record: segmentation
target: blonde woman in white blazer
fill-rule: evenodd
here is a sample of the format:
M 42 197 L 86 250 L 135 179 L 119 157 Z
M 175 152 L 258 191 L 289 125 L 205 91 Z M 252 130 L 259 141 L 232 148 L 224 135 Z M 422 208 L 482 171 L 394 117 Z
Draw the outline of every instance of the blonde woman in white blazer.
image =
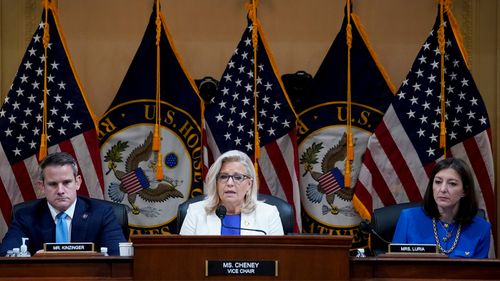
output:
M 284 233 L 279 213 L 276 207 L 257 200 L 258 187 L 255 172 L 252 161 L 244 152 L 233 150 L 221 155 L 210 168 L 207 174 L 204 188 L 206 196 L 204 200 L 189 205 L 188 210 L 180 231 L 180 235 L 283 235 Z M 226 210 L 221 216 L 221 208 Z

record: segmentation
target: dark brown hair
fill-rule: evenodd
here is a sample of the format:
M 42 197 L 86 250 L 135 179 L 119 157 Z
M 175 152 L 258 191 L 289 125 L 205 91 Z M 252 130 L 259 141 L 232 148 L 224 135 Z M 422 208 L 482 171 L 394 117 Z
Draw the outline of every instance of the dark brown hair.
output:
M 467 224 L 470 223 L 478 211 L 478 205 L 475 192 L 475 184 L 468 164 L 463 160 L 456 158 L 448 158 L 438 162 L 434 167 L 431 174 L 424 197 L 424 204 L 423 202 L 424 209 L 429 216 L 439 219 L 440 215 L 436 202 L 433 195 L 433 184 L 436 174 L 442 170 L 449 168 L 455 170 L 460 176 L 463 186 L 464 196 L 460 199 L 458 211 L 454 219 L 458 223 L 463 223 Z
M 50 154 L 45 157 L 40 164 L 41 171 L 40 176 L 40 180 L 44 181 L 45 176 L 44 173 L 45 168 L 49 166 L 62 166 L 69 165 L 72 167 L 73 173 L 75 177 L 78 175 L 78 168 L 76 160 L 69 154 L 65 152 L 57 152 Z

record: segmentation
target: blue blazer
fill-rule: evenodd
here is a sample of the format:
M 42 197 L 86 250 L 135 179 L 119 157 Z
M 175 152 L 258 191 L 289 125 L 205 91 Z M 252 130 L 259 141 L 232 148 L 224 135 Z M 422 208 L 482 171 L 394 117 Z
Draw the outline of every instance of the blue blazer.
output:
M 422 207 L 415 207 L 402 210 L 398 221 L 392 242 L 397 243 L 422 244 L 436 244 L 433 228 L 432 218 L 426 215 Z M 447 256 L 458 258 L 487 258 L 489 250 L 490 244 L 491 227 L 490 223 L 476 215 L 471 224 L 462 225 L 461 233 L 456 248 Z M 451 238 L 447 242 L 443 242 L 442 237 L 446 236 L 446 232 L 436 221 L 436 228 L 441 245 L 445 250 L 450 249 L 456 236 L 458 226 L 452 225 L 453 229 Z
M 89 198 L 78 196 L 72 221 L 71 234 L 71 242 L 93 242 L 95 245 L 95 250 L 99 251 L 101 247 L 108 247 L 108 255 L 119 255 L 119 242 L 126 242 L 124 235 L 111 206 Z M 6 252 L 14 248 L 19 248 L 22 243 L 22 237 L 28 237 L 30 241 L 27 241 L 28 250 L 33 256 L 38 250 L 43 249 L 43 243 L 48 243 L 55 242 L 55 223 L 51 215 L 47 203 L 47 199 L 39 199 L 36 204 L 22 209 L 17 212 L 0 246 L 0 256 L 5 256 Z

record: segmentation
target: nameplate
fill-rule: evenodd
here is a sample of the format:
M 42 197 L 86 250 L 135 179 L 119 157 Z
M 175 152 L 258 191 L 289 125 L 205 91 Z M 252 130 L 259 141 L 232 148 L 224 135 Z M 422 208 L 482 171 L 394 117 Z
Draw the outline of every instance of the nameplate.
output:
M 71 243 L 44 243 L 44 252 L 61 253 L 82 252 L 94 252 L 94 243 L 88 242 L 75 242 Z
M 435 253 L 439 253 L 435 244 L 396 244 L 390 243 L 389 246 L 388 253 L 407 253 L 416 254 L 420 253 L 424 254 Z
M 206 265 L 205 276 L 273 276 L 278 277 L 278 261 L 264 260 L 237 260 L 239 261 L 231 260 L 206 260 Z

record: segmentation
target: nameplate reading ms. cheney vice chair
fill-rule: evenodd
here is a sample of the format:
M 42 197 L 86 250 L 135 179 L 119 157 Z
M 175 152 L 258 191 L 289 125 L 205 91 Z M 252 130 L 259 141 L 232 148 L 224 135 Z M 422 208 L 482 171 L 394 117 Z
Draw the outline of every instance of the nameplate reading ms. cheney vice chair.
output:
M 293 233 L 294 229 L 294 212 L 292 206 L 287 202 L 277 197 L 271 195 L 263 194 L 258 194 L 258 200 L 274 206 L 278 209 L 280 216 L 283 228 L 285 234 Z M 188 206 L 192 203 L 200 201 L 204 199 L 204 195 L 199 195 L 189 199 L 178 206 L 177 223 L 177 233 L 179 233 L 183 222 L 187 212 Z
M 98 199 L 92 198 L 91 200 L 99 201 L 111 205 L 111 206 L 116 217 L 119 225 L 121 226 L 123 233 L 127 241 L 129 238 L 128 217 L 127 210 L 127 206 L 123 204 L 115 202 Z M 35 200 L 27 201 L 14 205 L 12 209 L 12 218 L 14 218 L 16 213 L 20 210 L 27 207 L 34 205 L 44 199 L 37 199 Z

